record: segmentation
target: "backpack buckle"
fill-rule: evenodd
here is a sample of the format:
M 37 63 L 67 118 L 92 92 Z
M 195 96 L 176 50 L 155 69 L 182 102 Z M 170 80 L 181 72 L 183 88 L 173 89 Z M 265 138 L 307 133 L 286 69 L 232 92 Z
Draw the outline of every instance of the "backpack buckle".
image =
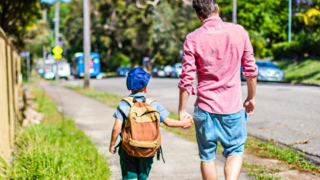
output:
M 145 103 L 146 103 L 146 98 L 143 96 L 135 96 L 133 99 L 133 103 L 136 103 L 137 102 L 137 98 L 143 98 L 142 102 Z

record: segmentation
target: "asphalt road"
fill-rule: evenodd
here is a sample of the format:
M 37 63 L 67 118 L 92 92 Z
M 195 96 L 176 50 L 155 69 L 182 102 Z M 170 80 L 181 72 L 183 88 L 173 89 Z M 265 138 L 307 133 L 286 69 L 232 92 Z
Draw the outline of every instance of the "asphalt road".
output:
M 256 113 L 248 119 L 247 126 L 248 132 L 268 138 L 271 138 L 287 144 L 305 141 L 307 140 L 310 144 L 302 144 L 294 145 L 298 148 L 312 154 L 320 156 L 320 87 L 298 86 L 294 86 L 286 84 L 279 84 L 259 83 L 257 87 L 256 105 L 257 105 Z M 179 90 L 177 86 L 180 80 L 176 79 L 164 79 L 154 78 L 150 80 L 148 96 L 156 99 L 171 112 L 177 112 L 178 108 Z M 96 80 L 91 80 L 91 85 L 97 89 L 111 93 L 116 93 L 123 96 L 128 96 L 130 92 L 126 88 L 126 82 L 125 78 L 108 78 L 110 79 Z M 187 112 L 192 113 L 196 96 L 191 96 L 188 101 Z M 246 84 L 242 83 L 242 91 L 243 101 L 246 97 L 247 91 Z M 69 81 L 70 84 L 82 84 L 82 81 L 77 80 L 75 81 Z

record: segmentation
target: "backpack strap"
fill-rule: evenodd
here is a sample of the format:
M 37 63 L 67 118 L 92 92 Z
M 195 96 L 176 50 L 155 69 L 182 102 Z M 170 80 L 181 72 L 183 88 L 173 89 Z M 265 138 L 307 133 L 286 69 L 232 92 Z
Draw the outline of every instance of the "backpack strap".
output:
M 133 98 L 131 97 L 126 97 L 128 98 L 124 98 L 120 101 L 125 101 L 132 107 L 134 103 L 133 102 Z
M 165 159 L 164 161 L 162 146 L 161 148 L 161 145 L 157 151 L 157 159 L 159 162 L 160 158 L 160 154 L 161 154 L 163 162 L 164 163 L 165 163 Z
M 152 102 L 157 101 L 156 99 L 148 98 L 147 97 L 146 103 L 150 105 Z

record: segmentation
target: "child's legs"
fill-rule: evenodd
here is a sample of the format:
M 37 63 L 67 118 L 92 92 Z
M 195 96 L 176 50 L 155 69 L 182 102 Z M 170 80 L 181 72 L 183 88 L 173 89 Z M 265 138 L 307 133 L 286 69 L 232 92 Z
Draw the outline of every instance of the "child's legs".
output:
M 120 147 L 119 149 L 120 161 L 121 170 L 122 174 L 122 178 L 126 180 L 137 180 L 138 178 L 138 162 L 137 158 L 133 157 L 129 155 Z
M 148 180 L 149 174 L 151 170 L 153 162 L 153 157 L 148 157 L 150 158 L 139 158 L 138 171 L 138 180 Z

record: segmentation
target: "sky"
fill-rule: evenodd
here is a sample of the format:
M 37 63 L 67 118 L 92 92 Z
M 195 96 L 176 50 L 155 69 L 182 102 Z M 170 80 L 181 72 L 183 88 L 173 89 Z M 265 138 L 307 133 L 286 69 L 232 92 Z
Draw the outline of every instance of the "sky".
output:
M 43 2 L 51 4 L 57 0 L 41 0 L 41 2 Z M 72 0 L 59 0 L 65 2 L 70 2 Z

